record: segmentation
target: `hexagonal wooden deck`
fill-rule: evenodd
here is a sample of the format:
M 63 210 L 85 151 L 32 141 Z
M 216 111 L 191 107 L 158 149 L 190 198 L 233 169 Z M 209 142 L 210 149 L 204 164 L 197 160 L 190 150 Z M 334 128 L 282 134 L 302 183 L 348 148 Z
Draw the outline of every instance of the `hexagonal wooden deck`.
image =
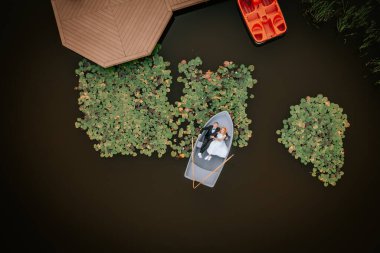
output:
M 150 55 L 166 27 L 172 15 L 172 11 L 205 1 L 206 0 L 51 0 L 57 22 L 60 35 L 63 45 L 72 50 L 98 64 L 104 67 L 108 67 L 149 55 Z

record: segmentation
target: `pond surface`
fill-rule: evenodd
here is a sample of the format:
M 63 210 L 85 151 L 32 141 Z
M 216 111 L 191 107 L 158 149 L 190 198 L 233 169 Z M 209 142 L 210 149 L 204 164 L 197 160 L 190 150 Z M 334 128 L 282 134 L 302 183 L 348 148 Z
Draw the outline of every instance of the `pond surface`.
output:
M 81 116 L 77 106 L 76 78 L 74 71 L 81 57 L 61 45 L 50 1 L 8 3 L 8 11 L 2 18 L 0 43 L 2 78 L 1 102 L 3 123 L 2 140 L 3 144 L 1 178 L 4 227 L 6 246 L 21 250 L 32 249 L 51 252 L 154 252 L 255 252 L 374 252 L 380 243 L 379 198 L 380 190 L 379 133 L 380 91 L 362 76 L 366 73 L 354 47 L 345 46 L 332 28 L 316 29 L 307 23 L 298 4 L 291 1 L 280 1 L 288 26 L 287 36 L 258 47 L 254 45 L 243 23 L 235 1 L 215 1 L 206 5 L 177 13 L 162 39 L 162 55 L 171 62 L 173 74 L 179 61 L 199 56 L 203 59 L 205 70 L 217 68 L 225 60 L 256 65 L 255 77 L 259 82 L 253 90 L 256 98 L 249 101 L 248 115 L 252 120 L 253 137 L 248 147 L 234 150 L 235 156 L 224 169 L 215 188 L 200 187 L 194 192 L 191 182 L 183 177 L 187 161 L 174 159 L 168 155 L 161 159 L 142 157 L 118 157 L 110 159 L 101 159 L 84 132 L 74 128 L 75 119 Z M 342 107 L 352 126 L 346 131 L 344 176 L 335 187 L 326 188 L 309 174 L 309 169 L 291 157 L 283 146 L 277 143 L 275 131 L 282 127 L 282 120 L 288 117 L 290 105 L 297 104 L 302 97 L 323 94 Z M 182 86 L 173 84 L 172 102 L 181 94 Z

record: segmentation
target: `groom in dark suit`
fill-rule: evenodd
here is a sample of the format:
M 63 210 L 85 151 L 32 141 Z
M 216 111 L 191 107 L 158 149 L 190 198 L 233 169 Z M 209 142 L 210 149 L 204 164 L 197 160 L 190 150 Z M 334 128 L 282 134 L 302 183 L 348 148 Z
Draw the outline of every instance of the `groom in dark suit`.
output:
M 217 135 L 220 130 L 218 122 L 214 122 L 213 124 L 202 128 L 201 133 L 204 131 L 206 131 L 202 145 L 198 154 L 198 158 L 202 158 L 202 154 L 205 150 L 206 151 L 210 144 Z

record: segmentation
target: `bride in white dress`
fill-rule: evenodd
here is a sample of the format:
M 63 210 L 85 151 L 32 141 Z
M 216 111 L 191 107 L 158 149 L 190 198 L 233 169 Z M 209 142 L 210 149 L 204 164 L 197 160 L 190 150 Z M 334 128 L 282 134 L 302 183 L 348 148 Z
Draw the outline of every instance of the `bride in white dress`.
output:
M 205 160 L 211 160 L 212 156 L 213 154 L 222 158 L 226 158 L 228 153 L 228 148 L 225 142 L 225 140 L 227 137 L 227 131 L 226 127 L 222 127 L 216 137 L 211 143 L 207 150 L 208 156 L 205 157 Z

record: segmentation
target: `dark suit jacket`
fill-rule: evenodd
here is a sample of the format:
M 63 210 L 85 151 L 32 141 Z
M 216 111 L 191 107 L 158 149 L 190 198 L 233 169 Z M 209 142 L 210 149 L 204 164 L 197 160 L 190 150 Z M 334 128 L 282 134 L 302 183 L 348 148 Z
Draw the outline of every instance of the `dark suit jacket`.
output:
M 212 136 L 216 137 L 218 132 L 220 131 L 220 129 L 218 126 L 215 130 L 213 134 L 212 131 L 213 126 L 211 125 L 203 128 L 202 127 L 202 131 L 206 131 L 205 138 L 206 140 L 210 139 L 211 135 Z

